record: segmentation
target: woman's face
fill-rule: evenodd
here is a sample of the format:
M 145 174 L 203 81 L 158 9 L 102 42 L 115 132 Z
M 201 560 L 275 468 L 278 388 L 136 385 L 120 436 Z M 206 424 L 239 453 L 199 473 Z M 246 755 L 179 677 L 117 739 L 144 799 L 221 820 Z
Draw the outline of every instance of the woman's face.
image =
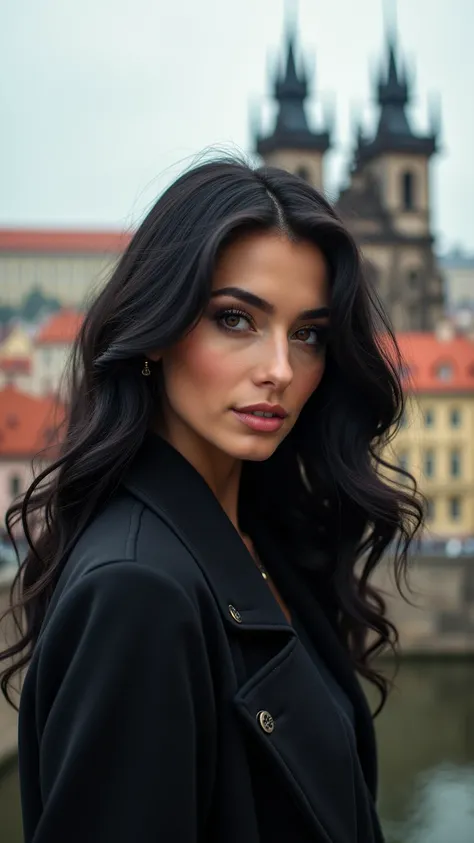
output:
M 249 233 L 236 240 L 224 250 L 216 268 L 210 304 L 195 328 L 183 339 L 162 355 L 165 396 L 163 410 L 162 432 L 175 447 L 186 455 L 216 451 L 238 460 L 264 460 L 271 456 L 282 440 L 289 434 L 306 402 L 321 381 L 325 365 L 325 346 L 329 313 L 329 289 L 326 264 L 322 252 L 308 241 L 293 242 L 281 233 Z M 262 416 L 262 412 L 273 413 L 270 418 Z

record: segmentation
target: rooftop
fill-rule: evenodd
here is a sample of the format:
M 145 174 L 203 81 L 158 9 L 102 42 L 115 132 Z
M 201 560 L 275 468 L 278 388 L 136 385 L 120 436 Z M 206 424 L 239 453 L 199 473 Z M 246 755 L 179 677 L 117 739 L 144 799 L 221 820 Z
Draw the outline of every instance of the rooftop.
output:
M 62 309 L 50 317 L 40 328 L 35 340 L 35 345 L 69 345 L 73 343 L 76 337 L 83 320 L 83 315 L 77 311 L 70 309 Z
M 416 393 L 446 393 L 471 392 L 474 396 L 474 341 L 466 336 L 456 336 L 450 339 L 441 339 L 434 333 L 408 332 L 397 334 L 397 340 L 408 370 L 402 373 L 405 387 Z
M 22 253 L 27 252 L 33 253 L 100 254 L 120 254 L 128 245 L 132 237 L 132 233 L 113 230 L 82 230 L 50 229 L 16 229 L 0 228 L 0 252 Z
M 7 375 L 27 375 L 31 374 L 31 358 L 21 357 L 17 358 L 13 357 L 0 359 L 0 371 Z
M 54 435 L 57 425 L 62 419 L 64 410 L 53 397 L 38 397 L 19 391 L 14 386 L 10 385 L 0 391 L 0 458 L 25 458 L 30 459 L 54 440 Z

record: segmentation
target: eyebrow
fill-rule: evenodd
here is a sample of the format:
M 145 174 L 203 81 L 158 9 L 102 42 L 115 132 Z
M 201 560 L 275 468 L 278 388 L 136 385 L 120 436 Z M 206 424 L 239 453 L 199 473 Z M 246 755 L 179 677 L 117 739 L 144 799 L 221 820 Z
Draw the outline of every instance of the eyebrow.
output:
M 260 310 L 270 315 L 275 314 L 275 307 L 267 301 L 252 293 L 237 287 L 226 287 L 214 291 L 211 296 L 212 298 L 226 295 L 231 296 Z M 321 308 L 306 310 L 299 315 L 299 318 L 306 319 L 316 319 L 330 316 L 330 309 L 327 307 L 321 307 Z

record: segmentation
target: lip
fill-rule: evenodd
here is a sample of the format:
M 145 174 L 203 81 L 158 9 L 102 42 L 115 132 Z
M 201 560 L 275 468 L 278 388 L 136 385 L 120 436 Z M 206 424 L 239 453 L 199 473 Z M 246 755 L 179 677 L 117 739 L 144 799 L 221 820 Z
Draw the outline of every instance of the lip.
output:
M 258 404 L 245 406 L 233 409 L 239 414 L 248 414 L 256 411 L 269 412 L 281 419 L 285 419 L 288 415 L 287 411 L 279 405 L 271 405 L 267 403 L 256 403 Z
M 277 416 L 271 418 L 253 415 L 249 413 L 245 413 L 234 409 L 233 412 L 241 422 L 253 430 L 259 432 L 273 433 L 279 430 L 284 423 L 284 418 Z
M 233 408 L 233 411 L 240 421 L 253 430 L 260 432 L 272 433 L 277 431 L 281 428 L 288 413 L 279 405 L 272 405 L 265 403 L 260 403 L 240 408 Z M 252 415 L 252 411 L 270 412 L 274 414 L 272 418 Z

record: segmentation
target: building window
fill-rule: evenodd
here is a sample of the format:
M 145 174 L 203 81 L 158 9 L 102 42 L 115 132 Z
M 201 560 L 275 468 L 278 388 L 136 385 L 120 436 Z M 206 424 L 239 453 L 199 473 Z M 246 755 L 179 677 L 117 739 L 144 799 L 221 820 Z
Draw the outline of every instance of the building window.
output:
M 411 172 L 405 172 L 402 176 L 402 184 L 403 206 L 404 210 L 413 210 L 415 207 L 415 175 Z
M 459 449 L 455 449 L 451 451 L 450 458 L 450 473 L 451 477 L 459 477 L 461 474 L 461 457 Z
M 461 411 L 459 408 L 452 408 L 450 414 L 450 426 L 453 428 L 457 428 L 461 427 L 461 418 L 462 420 Z
M 453 375 L 453 366 L 449 363 L 443 363 L 438 366 L 436 374 L 439 380 L 444 381 L 448 381 L 452 379 Z
M 432 408 L 427 408 L 424 412 L 424 425 L 426 428 L 430 428 L 434 427 L 435 417 L 434 412 Z
M 426 501 L 426 517 L 427 521 L 433 521 L 435 518 L 435 503 L 433 499 L 431 498 L 427 498 Z
M 435 455 L 433 449 L 430 449 L 425 452 L 424 457 L 424 473 L 427 478 L 432 478 L 435 473 Z
M 461 518 L 462 504 L 460 497 L 456 496 L 449 499 L 449 512 L 451 520 L 457 521 Z
M 411 374 L 411 371 L 409 366 L 402 364 L 399 369 L 399 375 L 402 380 L 405 380 L 409 378 Z
M 303 165 L 300 165 L 296 170 L 296 175 L 308 182 L 310 182 L 311 181 L 309 168 Z
M 399 467 L 405 471 L 409 471 L 409 455 L 408 451 L 401 451 L 399 454 L 398 459 L 398 463 Z
M 21 478 L 17 475 L 10 475 L 10 495 L 13 499 L 20 494 L 21 490 Z
M 43 440 L 46 446 L 50 445 L 54 442 L 56 434 L 56 429 L 54 428 L 49 428 L 49 427 L 44 430 L 43 436 Z
M 408 271 L 408 283 L 410 288 L 412 289 L 416 289 L 419 276 L 418 270 L 416 269 L 412 269 Z

